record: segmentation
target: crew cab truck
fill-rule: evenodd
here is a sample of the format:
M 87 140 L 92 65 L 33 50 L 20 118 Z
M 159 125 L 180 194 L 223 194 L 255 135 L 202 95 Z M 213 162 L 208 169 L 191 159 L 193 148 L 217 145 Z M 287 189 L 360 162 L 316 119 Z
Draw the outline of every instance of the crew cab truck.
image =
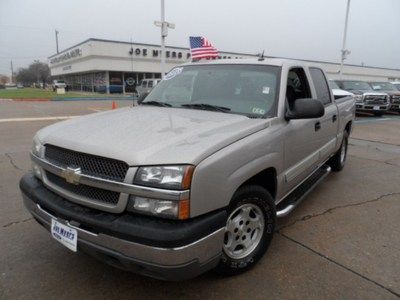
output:
M 383 92 L 389 95 L 390 97 L 390 110 L 396 112 L 400 113 L 400 92 L 395 85 L 389 82 L 371 82 L 369 83 L 374 90 L 378 92 Z
M 356 110 L 360 112 L 365 112 L 374 114 L 376 116 L 381 116 L 389 110 L 390 106 L 390 96 L 386 93 L 375 91 L 367 82 L 354 80 L 335 80 L 336 84 L 342 89 L 349 92 L 353 93 L 356 101 Z
M 273 237 L 277 217 L 282 217 L 290 213 L 318 183 L 322 181 L 332 170 L 339 171 L 344 167 L 349 137 L 355 115 L 355 104 L 352 96 L 334 100 L 325 75 L 319 67 L 287 60 L 261 59 L 247 60 L 225 60 L 190 63 L 172 69 L 139 105 L 85 116 L 54 124 L 40 130 L 34 137 L 31 156 L 33 172 L 22 177 L 20 187 L 25 205 L 35 219 L 48 230 L 55 239 L 73 251 L 81 250 L 117 267 L 164 280 L 181 280 L 192 277 L 211 269 L 223 274 L 238 274 L 251 268 L 264 255 Z

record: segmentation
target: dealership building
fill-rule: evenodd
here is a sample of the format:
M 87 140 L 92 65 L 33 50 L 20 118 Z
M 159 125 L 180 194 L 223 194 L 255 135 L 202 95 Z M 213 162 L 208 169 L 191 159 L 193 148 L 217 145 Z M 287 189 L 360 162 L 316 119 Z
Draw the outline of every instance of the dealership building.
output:
M 51 73 L 53 79 L 59 79 L 65 81 L 70 90 L 110 93 L 131 93 L 133 85 L 146 78 L 161 78 L 161 50 L 159 45 L 135 43 L 91 38 L 49 57 L 49 65 Z M 394 81 L 400 81 L 400 69 L 396 69 L 351 65 L 344 65 L 342 78 L 347 79 Z M 190 52 L 188 48 L 176 47 L 166 47 L 166 70 L 170 69 L 177 65 L 190 61 Z M 339 78 L 339 64 L 327 62 L 309 61 L 320 65 L 327 73 L 330 79 Z M 220 58 L 236 59 L 256 57 L 255 55 L 220 51 Z

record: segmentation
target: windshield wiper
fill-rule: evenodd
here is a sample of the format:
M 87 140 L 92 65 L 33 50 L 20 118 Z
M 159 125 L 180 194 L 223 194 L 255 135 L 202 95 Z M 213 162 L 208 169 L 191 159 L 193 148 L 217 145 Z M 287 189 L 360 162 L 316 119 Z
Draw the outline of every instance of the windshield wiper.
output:
M 209 104 L 197 103 L 194 103 L 190 104 L 182 104 L 181 107 L 184 107 L 198 109 L 214 111 L 223 112 L 225 113 L 231 111 L 231 109 L 227 107 L 218 106 Z
M 150 105 L 164 107 L 172 107 L 172 105 L 168 103 L 157 101 L 148 101 L 146 102 L 142 102 L 141 105 Z

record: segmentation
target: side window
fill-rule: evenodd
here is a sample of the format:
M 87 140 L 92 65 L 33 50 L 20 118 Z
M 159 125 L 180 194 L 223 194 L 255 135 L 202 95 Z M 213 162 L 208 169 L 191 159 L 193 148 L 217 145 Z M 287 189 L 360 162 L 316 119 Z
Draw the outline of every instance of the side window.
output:
M 153 81 L 149 81 L 148 84 L 149 89 L 150 88 L 153 87 Z
M 326 79 L 321 69 L 315 68 L 310 68 L 310 72 L 316 91 L 318 100 L 319 100 L 325 105 L 331 103 L 330 90 Z
M 286 98 L 290 109 L 293 106 L 294 100 L 302 98 L 311 98 L 311 95 L 309 86 L 308 81 L 303 68 L 294 68 L 289 71 L 286 92 Z
M 142 87 L 145 88 L 147 87 L 147 81 L 143 80 L 141 84 Z

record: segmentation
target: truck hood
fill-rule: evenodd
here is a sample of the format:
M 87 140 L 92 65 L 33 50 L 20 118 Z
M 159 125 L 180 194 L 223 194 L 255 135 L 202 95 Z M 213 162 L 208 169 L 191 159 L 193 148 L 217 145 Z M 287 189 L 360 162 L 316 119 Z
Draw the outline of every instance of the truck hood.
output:
M 386 95 L 386 93 L 381 92 L 377 92 L 373 90 L 350 90 L 352 91 L 348 91 L 356 95 L 372 95 L 379 96 Z
M 386 90 L 380 90 L 379 92 L 387 94 L 391 96 L 400 96 L 400 91 Z
M 80 152 L 117 159 L 127 162 L 130 166 L 166 164 L 196 164 L 211 154 L 228 145 L 246 136 L 265 128 L 269 125 L 270 119 L 253 119 L 240 115 L 200 110 L 143 106 L 138 106 L 92 114 L 57 123 L 42 129 L 38 132 L 37 137 L 42 144 L 50 144 Z

